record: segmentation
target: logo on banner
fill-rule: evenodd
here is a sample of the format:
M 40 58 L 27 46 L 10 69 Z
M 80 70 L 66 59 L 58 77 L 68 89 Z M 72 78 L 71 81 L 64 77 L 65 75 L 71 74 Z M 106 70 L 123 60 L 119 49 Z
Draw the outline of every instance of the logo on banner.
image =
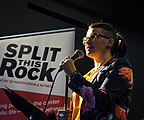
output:
M 4 56 L 1 62 L 0 72 L 0 76 L 4 76 L 4 74 L 7 74 L 8 77 L 15 77 L 21 79 L 19 78 L 24 78 L 26 77 L 30 79 L 28 80 L 35 80 L 44 81 L 45 77 L 49 83 L 53 81 L 52 75 L 51 73 L 57 68 L 51 67 L 49 67 L 49 64 L 56 61 L 57 57 L 57 55 L 61 52 L 61 48 L 51 47 L 44 47 L 42 52 L 39 54 L 37 53 L 40 53 L 39 50 L 41 46 L 22 45 L 14 44 L 8 44 L 6 47 L 6 51 L 3 56 Z

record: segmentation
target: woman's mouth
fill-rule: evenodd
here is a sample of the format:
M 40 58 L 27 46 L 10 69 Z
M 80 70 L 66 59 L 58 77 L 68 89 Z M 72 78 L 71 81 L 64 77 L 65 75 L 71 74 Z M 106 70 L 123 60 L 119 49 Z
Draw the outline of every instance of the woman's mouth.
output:
M 85 49 L 88 51 L 94 47 L 88 45 L 84 47 L 86 48 Z

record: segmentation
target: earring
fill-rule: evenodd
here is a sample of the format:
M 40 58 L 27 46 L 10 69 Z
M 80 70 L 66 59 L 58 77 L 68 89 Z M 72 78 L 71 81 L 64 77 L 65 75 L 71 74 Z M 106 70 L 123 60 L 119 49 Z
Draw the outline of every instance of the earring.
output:
M 110 47 L 109 43 L 106 47 L 106 48 L 110 48 Z

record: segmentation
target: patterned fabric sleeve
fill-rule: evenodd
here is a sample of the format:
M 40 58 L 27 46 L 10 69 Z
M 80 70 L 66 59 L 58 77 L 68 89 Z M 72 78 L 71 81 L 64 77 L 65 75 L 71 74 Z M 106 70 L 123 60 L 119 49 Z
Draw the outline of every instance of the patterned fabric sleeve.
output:
M 77 73 L 71 80 L 69 84 L 69 86 L 72 90 L 78 94 L 84 99 L 85 103 L 82 107 L 82 111 L 85 112 L 86 112 L 94 108 L 98 109 L 100 111 L 104 111 L 108 109 L 111 105 L 111 103 L 112 103 L 122 95 L 125 90 L 131 87 L 133 82 L 131 81 L 133 80 L 132 71 L 129 64 L 125 61 L 124 60 L 120 60 L 115 63 L 109 72 L 108 76 L 107 76 L 99 89 L 94 87 L 95 86 L 83 78 L 81 74 Z

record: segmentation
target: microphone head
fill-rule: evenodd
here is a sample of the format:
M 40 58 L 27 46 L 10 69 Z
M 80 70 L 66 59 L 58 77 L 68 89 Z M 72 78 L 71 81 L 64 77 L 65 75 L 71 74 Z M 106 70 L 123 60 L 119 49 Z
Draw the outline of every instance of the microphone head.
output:
M 83 50 L 77 49 L 74 53 L 71 58 L 72 59 L 75 61 L 78 59 L 80 59 L 84 57 L 84 52 L 82 51 Z
M 79 55 L 79 59 L 83 58 L 84 56 L 84 52 L 82 50 L 78 49 L 74 52 L 77 52 L 75 53 Z

